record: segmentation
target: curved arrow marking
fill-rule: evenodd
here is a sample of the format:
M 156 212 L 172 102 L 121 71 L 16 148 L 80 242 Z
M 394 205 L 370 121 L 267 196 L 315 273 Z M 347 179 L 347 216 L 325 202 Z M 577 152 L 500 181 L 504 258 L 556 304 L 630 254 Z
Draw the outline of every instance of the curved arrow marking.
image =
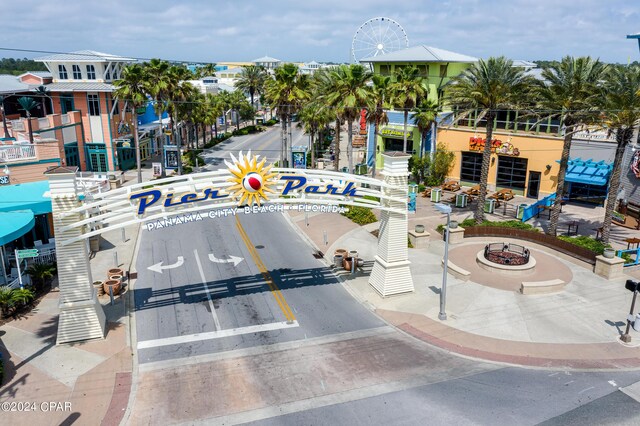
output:
M 177 257 L 177 262 L 173 264 L 164 266 L 162 266 L 163 261 L 160 262 L 148 267 L 149 270 L 162 274 L 164 269 L 171 269 L 179 267 L 183 265 L 184 263 L 184 259 L 181 255 Z
M 209 258 L 212 262 L 219 263 L 233 263 L 235 268 L 240 262 L 241 262 L 245 259 L 244 258 L 230 255 L 228 259 L 219 259 L 214 256 L 215 255 L 211 253 L 210 255 L 209 253 Z

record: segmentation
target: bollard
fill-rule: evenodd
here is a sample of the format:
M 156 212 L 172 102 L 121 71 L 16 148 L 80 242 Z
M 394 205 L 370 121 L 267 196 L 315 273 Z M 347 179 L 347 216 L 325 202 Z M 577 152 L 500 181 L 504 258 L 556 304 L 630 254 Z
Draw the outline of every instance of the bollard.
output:
M 127 241 L 126 238 L 125 228 L 121 228 L 121 232 L 122 240 L 123 243 Z
M 114 251 L 113 254 L 113 260 L 115 267 L 117 267 L 119 266 L 118 257 L 117 251 Z
M 327 231 L 323 231 L 323 239 L 325 247 L 327 244 L 328 246 L 328 238 Z
M 109 286 L 110 303 L 113 307 L 114 303 L 113 286 Z

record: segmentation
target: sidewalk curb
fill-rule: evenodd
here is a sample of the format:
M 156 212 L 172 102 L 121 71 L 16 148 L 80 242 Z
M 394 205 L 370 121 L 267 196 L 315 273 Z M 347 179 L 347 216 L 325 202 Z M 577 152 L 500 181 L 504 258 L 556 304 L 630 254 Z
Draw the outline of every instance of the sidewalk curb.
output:
M 125 301 L 125 307 L 129 326 L 127 332 L 128 341 L 132 356 L 132 366 L 130 390 L 127 405 L 120 424 L 124 425 L 128 424 L 136 397 L 139 379 L 138 370 L 138 354 L 136 349 L 137 343 L 136 323 L 133 309 L 126 309 L 134 305 L 134 287 L 137 282 L 137 271 L 135 268 L 134 260 L 137 259 L 141 240 L 141 236 L 144 229 L 139 223 L 136 236 L 135 246 L 127 269 L 130 277 L 132 270 L 136 275 L 135 279 L 129 279 L 127 291 L 127 297 Z

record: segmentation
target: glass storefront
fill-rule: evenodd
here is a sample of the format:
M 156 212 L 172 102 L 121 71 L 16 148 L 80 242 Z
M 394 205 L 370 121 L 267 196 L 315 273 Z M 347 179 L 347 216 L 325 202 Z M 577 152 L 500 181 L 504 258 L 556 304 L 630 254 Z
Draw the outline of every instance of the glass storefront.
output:
M 476 183 L 480 182 L 482 161 L 482 153 L 470 152 L 461 152 L 461 167 L 460 180 L 465 182 Z
M 496 185 L 497 187 L 506 188 L 512 188 L 522 190 L 526 187 L 526 178 L 528 159 L 518 157 L 502 156 L 498 156 L 498 161 Z

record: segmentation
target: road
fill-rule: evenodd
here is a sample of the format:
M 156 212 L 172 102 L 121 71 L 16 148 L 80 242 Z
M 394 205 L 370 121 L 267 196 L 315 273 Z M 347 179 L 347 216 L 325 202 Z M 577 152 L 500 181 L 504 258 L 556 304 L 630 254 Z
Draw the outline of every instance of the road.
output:
M 616 390 L 640 380 L 640 372 L 590 373 L 521 369 L 480 362 L 455 356 L 416 340 L 392 328 L 351 297 L 281 213 L 264 214 L 213 219 L 142 233 L 137 263 L 138 278 L 134 292 L 139 374 L 132 423 L 171 424 L 175 423 L 292 425 L 305 424 L 535 424 L 546 421 L 550 424 L 572 424 L 587 414 L 601 424 L 607 418 L 618 422 L 639 420 L 640 405 Z M 231 139 L 206 153 L 207 169 L 218 168 L 230 152 L 252 149 L 274 161 L 279 155 L 279 128 L 258 135 Z

